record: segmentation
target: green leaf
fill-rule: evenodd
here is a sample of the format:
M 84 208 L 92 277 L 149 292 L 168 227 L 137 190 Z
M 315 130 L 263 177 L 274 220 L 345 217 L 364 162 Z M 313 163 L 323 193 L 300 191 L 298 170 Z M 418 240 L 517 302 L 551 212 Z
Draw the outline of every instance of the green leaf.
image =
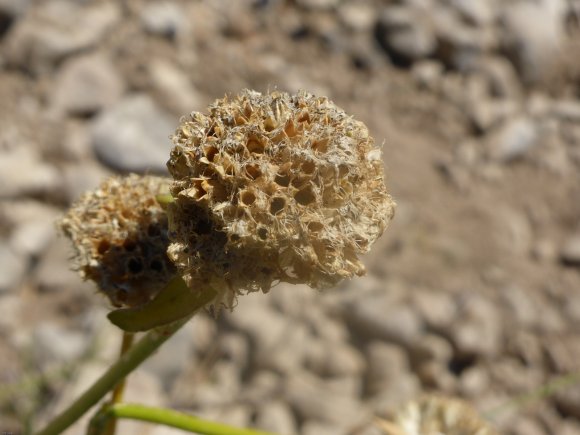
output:
M 123 330 L 129 332 L 136 332 L 145 331 L 174 322 L 191 315 L 196 311 L 200 309 L 210 302 L 216 296 L 216 292 L 210 288 L 206 288 L 195 291 L 191 290 L 185 283 L 182 278 L 178 276 L 172 279 L 159 293 L 153 300 L 139 307 L 118 309 L 109 313 L 108 317 L 111 322 Z

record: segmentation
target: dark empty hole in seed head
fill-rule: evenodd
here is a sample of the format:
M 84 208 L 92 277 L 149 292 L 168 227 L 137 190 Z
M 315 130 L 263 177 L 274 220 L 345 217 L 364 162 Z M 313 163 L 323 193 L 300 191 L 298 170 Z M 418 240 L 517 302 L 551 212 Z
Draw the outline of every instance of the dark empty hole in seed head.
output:
M 121 210 L 121 216 L 127 219 L 130 219 L 132 214 L 130 210 L 126 209 L 122 209 L 124 210 Z
M 247 166 L 246 167 L 246 171 L 249 177 L 253 179 L 254 180 L 258 178 L 262 175 L 262 173 L 260 169 L 257 165 L 249 165 Z
M 315 200 L 315 197 L 312 191 L 309 187 L 307 187 L 297 192 L 294 196 L 295 200 L 300 204 L 303 205 L 307 205 L 311 203 Z
M 312 149 L 316 152 L 323 153 L 327 151 L 328 147 L 329 140 L 328 138 L 324 138 L 324 139 L 315 140 L 311 145 Z
M 204 153 L 207 159 L 211 162 L 213 162 L 216 154 L 218 153 L 218 149 L 216 147 L 212 146 L 207 146 L 204 151 Z
M 263 153 L 265 149 L 265 145 L 261 141 L 256 138 L 250 138 L 247 143 L 246 147 L 249 152 L 259 154 Z
M 163 263 L 160 259 L 156 258 L 151 261 L 149 267 L 154 271 L 158 272 L 162 272 L 163 270 Z
M 147 228 L 147 235 L 150 237 L 155 237 L 159 236 L 161 231 L 160 230 L 159 226 L 155 224 L 149 224 Z
M 128 261 L 127 268 L 128 266 L 128 271 L 132 274 L 136 274 L 140 273 L 143 269 L 143 266 L 142 261 L 136 258 L 132 258 Z
M 256 199 L 256 197 L 254 193 L 249 191 L 245 191 L 241 193 L 241 198 L 240 196 L 241 201 L 244 205 L 248 206 L 254 203 Z
M 271 202 L 270 207 L 270 213 L 274 215 L 283 210 L 283 209 L 285 205 L 285 199 L 281 197 L 274 197 Z
M 306 174 L 310 174 L 314 173 L 316 166 L 314 162 L 308 161 L 306 162 L 304 162 L 301 166 L 302 171 Z
M 257 233 L 260 239 L 264 240 L 267 239 L 268 234 L 268 230 L 264 227 L 259 227 L 257 231 Z
M 97 250 L 100 255 L 104 254 L 109 250 L 111 245 L 110 244 L 107 240 L 101 240 L 98 245 Z
M 299 189 L 303 186 L 309 181 L 310 177 L 302 176 L 297 176 L 292 179 L 290 184 L 295 187 Z
M 321 231 L 324 227 L 324 225 L 320 222 L 314 221 L 310 221 L 307 226 L 310 231 L 313 232 L 317 232 Z
M 210 233 L 212 229 L 212 225 L 210 221 L 209 220 L 204 218 L 199 218 L 196 223 L 195 221 L 194 229 L 195 233 L 199 235 L 203 235 L 208 234 Z
M 137 245 L 135 241 L 133 240 L 127 239 L 129 240 L 125 240 L 123 244 L 123 247 L 125 251 L 130 252 L 134 251 L 137 247 Z
M 277 174 L 275 178 L 275 183 L 283 187 L 287 187 L 290 183 L 290 178 L 289 174 Z

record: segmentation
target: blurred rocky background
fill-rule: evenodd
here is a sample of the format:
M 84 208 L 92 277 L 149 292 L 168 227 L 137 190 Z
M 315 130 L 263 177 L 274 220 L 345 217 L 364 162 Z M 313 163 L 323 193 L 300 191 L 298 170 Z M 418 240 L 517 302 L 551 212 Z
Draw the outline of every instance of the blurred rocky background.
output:
M 181 115 L 204 109 L 214 99 L 243 88 L 305 90 L 327 96 L 368 125 L 378 143 L 383 143 L 391 190 L 399 205 L 394 223 L 366 258 L 369 274 L 322 294 L 303 287 L 279 286 L 267 294 L 242 297 L 235 312 L 199 316 L 129 380 L 128 400 L 175 408 L 236 425 L 249 425 L 288 435 L 344 435 L 360 431 L 376 415 L 385 415 L 425 391 L 467 398 L 506 435 L 580 434 L 580 384 L 570 384 L 545 399 L 509 407 L 509 399 L 540 389 L 555 377 L 580 371 L 580 0 L 257 0 L 253 1 L 135 0 L 0 0 L 0 430 L 20 434 L 43 422 L 70 401 L 106 368 L 116 356 L 120 335 L 106 322 L 106 301 L 69 269 L 70 246 L 56 235 L 54 221 L 81 193 L 112 173 L 164 173 L 171 135 Z M 156 435 L 178 433 L 164 428 L 123 423 L 122 432 Z M 66 433 L 85 433 L 81 423 Z

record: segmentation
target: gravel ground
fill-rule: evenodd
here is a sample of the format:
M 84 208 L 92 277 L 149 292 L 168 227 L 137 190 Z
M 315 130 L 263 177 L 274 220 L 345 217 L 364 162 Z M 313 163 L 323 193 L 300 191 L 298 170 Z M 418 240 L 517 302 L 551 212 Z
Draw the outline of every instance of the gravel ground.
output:
M 0 0 L 0 430 L 19 433 L 50 418 L 105 369 L 115 357 L 120 337 L 106 319 L 106 301 L 69 269 L 70 246 L 55 234 L 54 221 L 79 195 L 113 173 L 165 174 L 171 134 L 182 114 L 203 110 L 210 101 L 246 88 L 295 92 L 300 89 L 327 96 L 367 125 L 383 149 L 392 194 L 398 202 L 396 219 L 365 260 L 369 274 L 322 293 L 303 287 L 280 285 L 266 295 L 254 294 L 241 298 L 235 311 L 200 315 L 129 379 L 128 400 L 172 407 L 237 425 L 249 425 L 288 435 L 377 434 L 365 428 L 374 416 L 385 416 L 426 391 L 466 398 L 505 435 L 580 434 L 580 382 L 560 389 L 549 397 L 508 407 L 509 400 L 540 388 L 556 377 L 580 371 L 580 90 L 580 3 L 576 0 L 511 1 L 413 0 L 298 0 L 226 1 Z M 123 423 L 122 433 L 159 434 L 179 433 L 162 428 Z M 83 434 L 85 420 L 66 433 Z

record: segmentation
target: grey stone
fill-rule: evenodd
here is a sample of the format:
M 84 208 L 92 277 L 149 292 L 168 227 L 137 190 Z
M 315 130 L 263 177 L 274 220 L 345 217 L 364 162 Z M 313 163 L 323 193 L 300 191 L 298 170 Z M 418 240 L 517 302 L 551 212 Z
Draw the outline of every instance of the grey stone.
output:
M 457 305 L 452 295 L 443 292 L 439 292 L 430 289 L 414 292 L 412 302 L 423 320 L 430 329 L 447 332 L 453 328 L 454 319 L 456 319 L 458 310 Z
M 6 43 L 6 59 L 9 63 L 40 73 L 47 71 L 53 68 L 56 62 L 76 52 L 95 46 L 121 17 L 120 7 L 114 3 L 91 3 L 83 6 L 78 2 L 74 3 L 64 0 L 55 0 L 43 3 L 34 14 L 29 14 L 19 20 L 8 36 Z
M 414 347 L 411 354 L 414 363 L 420 363 L 426 361 L 437 361 L 444 364 L 449 362 L 453 355 L 453 350 L 449 341 L 442 337 L 434 334 L 426 334 L 420 338 L 420 339 Z
M 31 1 L 29 0 L 0 0 L 0 13 L 9 18 L 13 20 L 17 18 L 23 14 L 27 9 L 30 5 Z
M 321 340 L 313 340 L 305 350 L 305 367 L 322 377 L 336 377 L 359 376 L 362 372 L 364 368 L 364 361 L 361 354 L 353 347 L 345 343 L 334 342 L 334 343 Z
M 34 277 L 38 287 L 41 292 L 59 292 L 78 287 L 85 291 L 88 294 L 94 293 L 95 287 L 92 283 L 84 283 L 81 279 L 78 273 L 72 270 L 72 265 L 69 260 L 73 251 L 69 242 L 62 237 L 53 241 L 40 258 L 39 262 L 34 272 Z
M 343 315 L 348 324 L 359 334 L 364 336 L 369 339 L 376 338 L 396 343 L 405 346 L 411 346 L 420 336 L 423 325 L 418 314 L 410 304 L 392 304 L 390 295 L 372 295 L 361 299 L 345 309 Z
M 341 319 L 331 317 L 317 304 L 311 304 L 310 306 L 304 305 L 303 308 L 304 319 L 314 336 L 330 343 L 341 343 L 346 342 L 349 338 L 350 334 L 347 327 Z M 312 288 L 308 290 L 312 293 Z
M 500 57 L 485 57 L 477 64 L 476 68 L 477 72 L 483 76 L 487 83 L 491 94 L 494 97 L 505 99 L 514 99 L 520 97 L 521 91 L 521 85 L 516 71 L 513 65 L 506 58 Z
M 448 365 L 437 361 L 430 361 L 421 364 L 415 368 L 415 373 L 421 381 L 422 388 L 434 389 L 450 395 L 455 395 L 457 390 L 458 380 L 448 369 Z
M 448 66 L 463 72 L 472 71 L 475 67 L 482 56 L 491 44 L 489 38 L 486 33 L 465 25 L 454 16 L 440 12 L 436 15 L 437 19 L 437 39 L 438 43 L 437 56 L 440 59 Z
M 38 219 L 24 221 L 15 228 L 14 228 L 10 237 L 10 244 L 15 251 L 26 258 L 33 257 L 37 257 L 42 254 L 54 239 L 56 235 L 55 226 L 56 214 L 48 214 L 44 216 L 38 216 Z
M 523 79 L 531 83 L 543 80 L 551 73 L 550 69 L 557 56 L 561 54 L 564 37 L 564 23 L 565 3 L 559 0 L 539 2 L 515 2 L 504 8 L 501 18 L 504 28 L 504 47 L 507 51 L 512 61 L 516 64 Z
M 571 334 L 555 334 L 549 338 L 551 339 L 546 339 L 542 346 L 547 362 L 549 363 L 553 371 L 560 373 L 570 373 L 575 371 L 577 367 L 577 362 L 580 357 L 580 339 Z
M 145 95 L 135 95 L 126 98 L 110 108 L 102 112 L 95 120 L 91 131 L 92 145 L 95 153 L 104 164 L 118 171 L 141 173 L 145 172 L 166 173 L 166 163 L 169 157 L 170 145 L 169 135 L 173 133 L 175 121 L 156 106 L 152 99 Z
M 250 347 L 247 339 L 243 334 L 235 333 L 220 334 L 219 343 L 219 350 L 221 359 L 234 362 L 242 371 L 247 369 L 250 359 Z
M 217 340 L 217 327 L 215 319 L 211 317 L 204 312 L 198 312 L 190 322 L 193 326 L 192 339 L 195 344 L 195 350 L 200 355 L 206 354 L 214 349 L 215 343 Z
M 420 380 L 414 373 L 404 372 L 390 383 L 375 393 L 370 400 L 370 405 L 376 414 L 384 413 L 387 411 L 397 409 L 419 396 L 421 392 L 422 388 Z
M 528 392 L 538 388 L 545 382 L 543 371 L 536 367 L 527 367 L 515 359 L 511 358 L 504 358 L 493 362 L 489 369 L 490 374 L 493 381 L 498 383 L 504 387 L 507 391 L 513 394 Z
M 366 374 L 366 389 L 370 395 L 376 394 L 387 387 L 406 372 L 409 371 L 409 367 L 407 355 L 400 347 L 379 341 L 373 341 L 367 348 L 366 352 L 368 368 Z
M 244 386 L 244 387 L 240 393 L 240 400 L 257 407 L 274 399 L 278 400 L 282 387 L 282 378 L 273 372 L 268 370 L 258 370 L 252 377 Z
M 365 391 L 371 398 L 371 406 L 378 413 L 394 409 L 416 396 L 421 388 L 419 380 L 410 370 L 407 355 L 400 347 L 379 341 L 374 341 L 367 348 L 368 369 L 366 374 Z
M 22 344 L 20 340 L 28 345 L 29 341 L 29 332 L 23 323 L 23 310 L 25 307 L 25 303 L 19 293 L 14 292 L 10 294 L 0 294 L 0 333 L 4 336 L 9 337 L 9 341 L 14 342 L 17 348 L 20 348 Z M 18 330 L 27 336 L 23 339 L 19 335 Z
M 580 233 L 576 234 L 573 234 L 567 238 L 562 247 L 560 253 L 560 258 L 563 263 L 569 265 L 580 266 Z
M 509 433 L 515 435 L 545 435 L 546 433 L 543 427 L 540 423 L 529 417 L 522 416 L 517 418 L 509 424 Z
M 479 365 L 468 368 L 461 373 L 459 383 L 459 390 L 463 396 L 474 398 L 480 397 L 489 387 L 490 382 L 489 375 L 486 368 Z
M 245 404 L 228 404 L 217 409 L 207 409 L 206 412 L 201 412 L 200 416 L 209 420 L 212 420 L 238 427 L 247 427 L 251 425 L 251 418 L 252 410 Z
M 458 12 L 462 17 L 464 19 L 471 24 L 482 27 L 491 24 L 495 17 L 495 11 L 494 6 L 491 1 L 483 1 L 461 0 L 446 0 L 446 2 Z
M 180 5 L 171 1 L 157 1 L 148 3 L 142 8 L 141 15 L 141 21 L 144 28 L 147 32 L 158 35 L 172 38 L 184 32 L 187 26 L 187 22 L 185 12 Z
M 502 306 L 509 311 L 509 318 L 514 320 L 518 324 L 528 328 L 533 327 L 537 324 L 537 320 L 540 316 L 540 307 L 529 290 L 525 291 L 518 287 L 511 286 L 505 289 L 501 292 Z
M 196 407 L 212 407 L 217 410 L 223 407 L 231 406 L 232 402 L 232 398 L 236 397 L 240 394 L 241 386 L 241 374 L 239 369 L 232 361 L 218 361 L 211 367 L 211 376 L 207 376 L 202 379 L 190 373 L 185 373 L 173 382 L 172 396 L 181 406 Z M 191 387 L 195 384 L 195 388 Z
M 523 157 L 532 148 L 538 143 L 539 136 L 536 125 L 531 119 L 521 116 L 510 120 L 496 130 L 491 132 L 486 141 L 490 158 L 505 163 L 513 161 Z
M 302 425 L 301 435 L 346 435 L 347 431 L 341 429 L 334 425 L 329 424 L 316 421 L 307 421 Z
M 285 373 L 293 371 L 302 365 L 305 350 L 309 347 L 310 338 L 305 325 L 290 321 L 271 308 L 262 294 L 246 295 L 240 299 L 239 304 L 234 311 L 223 319 L 236 330 L 247 335 L 254 349 L 252 362 L 261 368 L 266 368 Z
M 501 125 L 518 114 L 521 110 L 520 105 L 515 100 L 494 98 L 490 99 L 478 98 L 470 101 L 468 109 L 468 114 L 475 127 L 482 132 L 488 132 Z
M 270 401 L 265 403 L 258 408 L 255 423 L 256 427 L 262 430 L 280 434 L 293 435 L 297 434 L 297 424 L 291 411 L 285 403 L 278 401 Z
M 75 115 L 91 115 L 112 104 L 122 95 L 124 85 L 122 79 L 108 58 L 99 54 L 93 54 L 85 56 L 76 57 L 64 64 L 55 84 L 52 100 L 56 110 Z
M 338 8 L 337 12 L 340 20 L 347 27 L 356 31 L 362 31 L 370 29 L 372 27 L 375 17 L 375 10 L 371 4 L 363 2 L 342 2 Z
M 194 342 L 192 338 L 194 327 L 191 322 L 183 327 L 163 345 L 163 352 L 157 352 L 142 365 L 143 369 L 154 375 L 161 383 L 165 390 L 169 390 L 175 379 L 193 358 L 194 350 Z
M 64 196 L 68 203 L 71 204 L 76 201 L 86 192 L 94 189 L 101 184 L 104 180 L 112 175 L 112 173 L 99 164 L 92 161 L 89 161 L 82 165 L 76 164 L 70 164 L 63 167 L 62 172 L 64 188 Z
M 202 417 L 222 423 L 231 425 L 237 427 L 247 427 L 251 425 L 251 417 L 252 411 L 246 404 L 228 404 L 217 409 L 208 409 L 205 413 L 201 413 Z
M 396 5 L 385 8 L 379 18 L 376 34 L 379 42 L 386 50 L 390 55 L 400 59 L 404 62 L 410 62 L 427 57 L 435 52 L 436 44 L 436 38 L 431 25 L 430 11 L 418 5 L 416 8 Z
M 510 354 L 515 355 L 523 361 L 529 366 L 541 366 L 545 359 L 544 351 L 538 334 L 518 328 L 508 337 L 508 342 L 507 344 Z
M 567 121 L 576 123 L 580 123 L 580 102 L 576 100 L 560 100 L 553 103 L 551 110 L 551 115 L 563 121 Z
M 472 294 L 465 294 L 460 298 L 464 298 L 461 304 L 462 306 L 459 316 L 455 321 L 453 329 L 449 331 L 451 340 L 459 354 L 464 355 L 475 355 L 493 357 L 499 354 L 502 348 L 503 330 L 501 317 L 497 307 L 490 301 L 478 295 Z
M 25 255 L 20 254 L 16 252 L 5 242 L 0 243 L 0 295 L 11 291 L 15 291 L 17 286 L 22 282 L 28 268 L 28 260 Z
M 187 75 L 181 70 L 171 63 L 160 59 L 152 59 L 148 67 L 149 74 L 151 79 L 151 85 L 159 100 L 163 102 L 167 107 L 177 113 L 182 114 L 190 113 L 195 110 L 201 110 L 200 98 Z
M 432 60 L 422 60 L 413 64 L 411 73 L 414 79 L 420 88 L 431 90 L 435 90 L 439 88 L 441 78 L 444 72 L 444 66 L 440 62 Z
M 86 337 L 83 332 L 75 330 L 70 330 L 55 323 L 49 321 L 36 325 L 33 334 L 33 340 L 36 359 L 44 364 L 49 363 L 60 363 L 77 361 L 87 349 L 90 342 Z
M 354 397 L 341 394 L 336 394 L 321 380 L 302 372 L 286 379 L 284 395 L 286 400 L 301 419 L 319 421 L 347 429 L 356 427 L 369 418 L 369 411 Z
M 336 8 L 339 4 L 341 0 L 297 0 L 297 4 L 302 7 L 306 9 L 313 10 L 330 10 Z
M 61 184 L 60 176 L 56 168 L 44 162 L 41 157 L 35 149 L 27 147 L 21 147 L 15 149 L 3 152 L 0 156 L 0 198 L 17 198 L 21 199 L 26 196 L 33 195 L 53 194 L 57 191 Z

